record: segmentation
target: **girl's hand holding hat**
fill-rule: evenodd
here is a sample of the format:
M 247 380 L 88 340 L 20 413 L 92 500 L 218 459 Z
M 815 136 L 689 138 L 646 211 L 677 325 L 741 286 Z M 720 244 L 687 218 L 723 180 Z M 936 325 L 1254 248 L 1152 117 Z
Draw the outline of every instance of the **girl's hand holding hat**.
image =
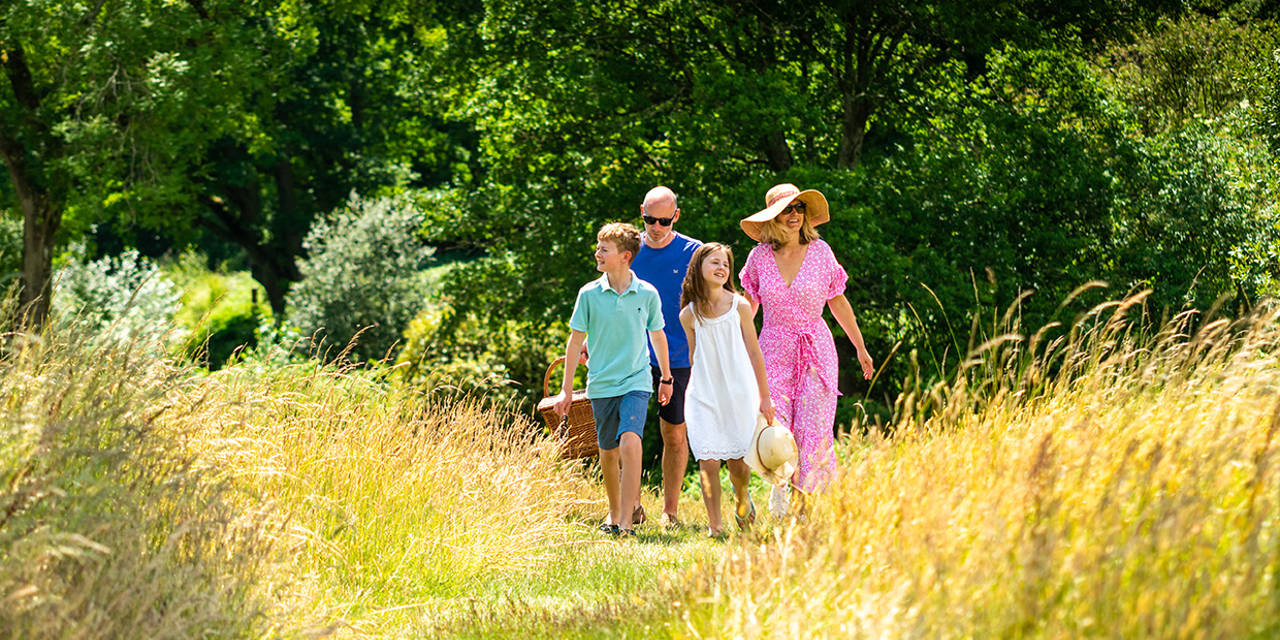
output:
M 767 423 L 772 424 L 775 422 L 775 410 L 768 395 L 764 395 L 761 399 L 759 411 L 766 419 Z

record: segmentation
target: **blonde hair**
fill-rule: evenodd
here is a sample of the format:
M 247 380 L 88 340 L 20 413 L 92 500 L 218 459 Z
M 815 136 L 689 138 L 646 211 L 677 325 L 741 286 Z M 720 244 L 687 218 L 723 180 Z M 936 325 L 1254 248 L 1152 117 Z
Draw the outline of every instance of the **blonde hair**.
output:
M 641 241 L 641 234 L 634 226 L 621 222 L 614 222 L 604 225 L 597 233 L 597 242 L 606 241 L 612 242 L 618 250 L 630 252 L 631 256 L 628 262 L 632 262 L 640 249 Z
M 760 242 L 770 244 L 774 251 L 781 249 L 784 245 L 784 240 L 787 235 L 784 225 L 775 217 L 759 225 Z M 798 240 L 800 244 L 807 244 L 821 237 L 814 226 L 810 222 L 807 214 L 798 233 Z
M 732 250 L 727 246 L 723 244 L 713 242 L 704 244 L 695 251 L 691 259 L 682 284 L 681 297 L 681 308 L 692 304 L 694 316 L 700 320 L 710 315 L 712 310 L 709 292 L 706 288 L 706 282 L 702 275 L 702 265 L 709 256 L 718 251 L 723 251 L 727 257 L 729 276 L 721 287 L 732 294 L 736 294 L 736 289 L 733 284 L 734 262 Z

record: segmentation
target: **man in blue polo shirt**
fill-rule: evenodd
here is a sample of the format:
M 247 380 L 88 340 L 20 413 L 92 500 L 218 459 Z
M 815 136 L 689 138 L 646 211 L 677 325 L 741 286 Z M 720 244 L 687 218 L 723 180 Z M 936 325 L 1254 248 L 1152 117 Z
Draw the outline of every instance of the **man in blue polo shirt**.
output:
M 660 433 L 663 440 L 662 477 L 664 503 L 662 525 L 678 525 L 677 506 L 689 455 L 684 414 L 684 401 L 691 368 L 687 339 L 679 319 L 682 284 L 692 255 L 702 242 L 676 232 L 674 226 L 680 216 L 676 194 L 666 186 L 657 186 L 646 194 L 641 207 L 645 230 L 640 249 L 631 266 L 636 276 L 656 287 L 660 298 L 671 371 L 675 382 L 668 404 L 659 406 Z M 661 379 L 659 360 L 651 345 L 649 352 L 651 376 L 655 393 Z

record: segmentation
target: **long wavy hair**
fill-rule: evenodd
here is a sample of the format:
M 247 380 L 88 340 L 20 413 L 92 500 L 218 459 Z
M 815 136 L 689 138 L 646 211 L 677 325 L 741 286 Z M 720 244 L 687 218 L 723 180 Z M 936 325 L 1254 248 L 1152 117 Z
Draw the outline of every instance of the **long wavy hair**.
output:
M 718 251 L 723 251 L 726 255 L 729 275 L 722 288 L 733 294 L 737 293 L 734 283 L 734 260 L 731 248 L 723 244 L 713 242 L 702 245 L 694 252 L 682 284 L 681 299 L 681 308 L 692 304 L 695 317 L 700 320 L 711 315 L 712 309 L 707 282 L 702 275 L 702 265 L 709 256 Z

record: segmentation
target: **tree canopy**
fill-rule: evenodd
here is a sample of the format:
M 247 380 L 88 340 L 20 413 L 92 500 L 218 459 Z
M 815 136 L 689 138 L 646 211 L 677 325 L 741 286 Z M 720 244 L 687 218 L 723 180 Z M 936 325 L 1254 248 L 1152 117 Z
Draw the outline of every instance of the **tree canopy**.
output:
M 551 327 L 567 313 L 575 286 L 592 275 L 589 246 L 603 221 L 636 219 L 640 198 L 652 185 L 667 184 L 680 195 L 682 232 L 748 249 L 737 220 L 761 207 L 766 188 L 784 180 L 825 191 L 833 221 L 820 229 L 852 274 L 850 293 L 875 353 L 924 352 L 938 371 L 964 347 L 961 338 L 978 310 L 1015 303 L 1027 323 L 1054 320 L 1062 300 L 1085 281 L 1107 279 L 1115 291 L 1151 286 L 1159 308 L 1210 307 L 1225 294 L 1240 305 L 1277 291 L 1276 154 L 1280 149 L 1280 76 L 1274 2 L 1071 2 L 767 2 L 519 0 L 271 3 L 253 0 L 10 3 L 0 10 L 0 150 L 10 177 L 0 188 L 0 205 L 23 219 L 23 297 L 39 320 L 47 309 L 52 261 L 60 249 L 86 239 L 91 251 L 203 249 L 210 258 L 239 260 L 262 286 L 279 322 L 288 314 L 287 293 L 303 274 L 308 231 L 356 193 L 372 199 L 419 192 L 425 241 L 468 261 L 433 288 L 432 345 L 465 324 L 472 345 L 477 327 Z

